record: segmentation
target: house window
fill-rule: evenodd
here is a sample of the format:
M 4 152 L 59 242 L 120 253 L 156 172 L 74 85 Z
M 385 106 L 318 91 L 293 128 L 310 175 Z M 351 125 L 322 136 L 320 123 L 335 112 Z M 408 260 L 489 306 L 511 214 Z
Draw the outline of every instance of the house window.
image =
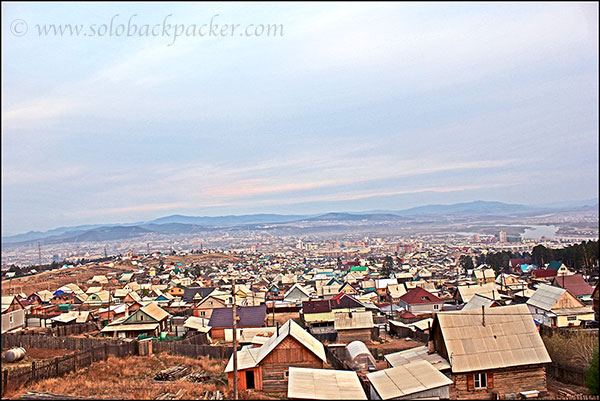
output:
M 284 372 L 284 378 L 287 379 L 289 378 L 289 370 L 288 370 Z
M 201 311 L 200 314 L 200 316 L 205 316 L 205 311 Z
M 439 309 L 439 304 L 438 306 L 437 304 L 433 306 L 434 311 L 435 310 Z
M 482 389 L 487 388 L 487 373 L 478 373 L 473 375 L 474 377 L 474 385 L 475 389 Z
M 576 321 L 577 319 L 577 317 L 575 316 L 568 316 L 567 319 L 569 321 Z
M 9 322 L 11 325 L 14 321 L 14 317 L 11 313 L 9 316 Z

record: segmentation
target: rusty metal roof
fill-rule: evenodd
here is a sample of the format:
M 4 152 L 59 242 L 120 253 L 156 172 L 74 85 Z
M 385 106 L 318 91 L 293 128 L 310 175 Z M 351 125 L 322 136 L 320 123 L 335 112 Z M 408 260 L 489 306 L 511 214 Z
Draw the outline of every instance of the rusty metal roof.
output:
M 436 318 L 442 332 L 452 370 L 455 373 L 533 364 L 550 363 L 551 359 L 537 330 L 527 305 L 522 304 L 486 309 L 483 317 L 481 310 L 446 312 L 439 312 Z

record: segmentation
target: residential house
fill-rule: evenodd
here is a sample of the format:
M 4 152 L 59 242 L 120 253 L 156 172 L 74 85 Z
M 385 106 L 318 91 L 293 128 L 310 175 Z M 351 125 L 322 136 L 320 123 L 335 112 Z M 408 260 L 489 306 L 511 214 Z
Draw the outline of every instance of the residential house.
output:
M 595 315 L 595 320 L 597 321 L 599 320 L 600 312 L 599 290 L 600 281 L 599 281 L 594 288 L 594 290 L 592 294 L 593 304 L 593 308 Z
M 387 286 L 386 291 L 386 297 L 385 297 L 388 301 L 393 303 L 397 303 L 402 296 L 407 292 L 405 285 L 402 283 L 398 283 L 400 284 L 391 284 Z
M 563 288 L 569 290 L 570 293 L 576 297 L 582 302 L 592 304 L 592 295 L 594 288 L 586 282 L 581 274 L 573 274 L 571 275 L 562 275 L 555 277 L 552 283 L 553 286 Z
M 533 318 L 539 323 L 549 327 L 558 327 L 579 326 L 583 320 L 594 320 L 594 312 L 592 308 L 585 305 L 566 289 L 552 286 L 545 284 L 541 284 L 536 291 L 526 303 Z
M 170 315 L 154 302 L 153 302 L 133 312 L 130 316 L 115 320 L 102 329 L 101 333 L 111 335 L 115 337 L 130 338 L 142 335 L 158 337 L 161 332 L 167 332 L 168 319 Z
M 450 399 L 501 399 L 531 396 L 536 394 L 543 395 L 547 390 L 545 365 L 552 362 L 526 305 L 520 304 L 486 309 L 483 315 L 481 310 L 442 312 L 435 315 L 431 331 L 430 350 L 436 352 L 451 364 L 449 377 L 452 381 L 450 388 Z
M 441 299 L 420 287 L 417 287 L 412 289 L 398 299 L 398 305 L 402 308 L 416 315 L 419 314 L 439 312 L 444 302 Z
M 473 281 L 477 284 L 481 284 L 490 283 L 495 281 L 496 277 L 494 270 L 489 268 L 484 268 L 480 269 L 475 269 L 473 272 L 472 281 Z
M 226 306 L 225 302 L 222 299 L 209 295 L 198 303 L 194 310 L 193 315 L 197 317 L 205 318 L 206 319 L 210 319 L 213 310 L 219 308 L 225 308 Z
M 267 392 L 286 392 L 288 385 L 289 371 L 290 367 L 323 368 L 327 362 L 324 345 L 292 320 L 288 320 L 283 326 L 260 347 L 245 346 L 237 352 L 238 384 L 238 390 L 255 389 Z M 233 354 L 224 370 L 228 375 L 229 387 L 233 387 Z
M 13 331 L 17 331 L 25 327 L 25 308 L 15 295 L 1 296 L 1 332 L 2 334 Z
M 310 298 L 310 290 L 302 286 L 298 283 L 295 283 L 292 287 L 291 286 L 284 295 L 283 300 L 290 303 L 295 303 L 303 301 L 308 301 Z
M 472 297 L 476 294 L 479 294 L 492 299 L 497 300 L 501 299 L 500 295 L 497 290 L 495 281 L 489 283 L 483 284 L 469 285 L 471 284 L 457 286 L 454 296 L 454 299 L 460 304 L 469 302 Z
M 300 315 L 306 325 L 311 327 L 330 326 L 333 328 L 334 318 L 334 312 L 347 312 L 364 311 L 366 310 L 365 305 L 345 293 L 340 293 L 337 296 L 327 300 L 320 300 L 304 301 L 302 304 L 302 308 Z
M 531 277 L 534 279 L 550 281 L 554 279 L 557 275 L 557 271 L 553 269 L 535 269 L 530 272 Z
M 563 262 L 559 261 L 551 261 L 546 269 L 551 270 L 555 270 L 557 276 L 574 274 L 567 267 Z

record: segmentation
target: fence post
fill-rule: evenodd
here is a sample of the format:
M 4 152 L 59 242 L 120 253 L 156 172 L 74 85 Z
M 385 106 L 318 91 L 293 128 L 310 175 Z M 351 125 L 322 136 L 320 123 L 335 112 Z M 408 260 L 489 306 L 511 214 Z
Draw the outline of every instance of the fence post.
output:
M 104 360 L 107 360 L 108 358 L 108 343 L 104 343 Z
M 57 356 L 54 361 L 56 372 L 56 376 L 60 375 L 59 374 L 59 359 Z
M 3 371 L 3 378 L 1 394 L 3 396 L 7 387 L 8 383 L 8 373 L 9 373 L 8 369 Z
M 35 379 L 35 369 L 36 369 L 35 365 L 35 361 L 33 361 L 31 366 L 32 372 L 32 381 L 36 380 Z

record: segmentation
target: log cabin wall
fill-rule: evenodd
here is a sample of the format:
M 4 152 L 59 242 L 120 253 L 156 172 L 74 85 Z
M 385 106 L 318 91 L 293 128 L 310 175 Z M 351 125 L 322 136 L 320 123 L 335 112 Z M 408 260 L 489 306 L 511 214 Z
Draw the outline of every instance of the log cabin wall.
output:
M 371 341 L 371 336 L 372 328 L 366 328 L 364 329 L 357 329 L 337 330 L 337 342 L 347 344 L 353 341 L 361 341 L 367 343 Z
M 287 392 L 288 380 L 286 376 L 290 366 L 312 368 L 323 368 L 325 363 L 312 352 L 292 337 L 288 336 L 260 363 L 262 370 L 262 389 L 266 392 Z
M 454 383 L 450 385 L 450 399 L 495 399 L 500 398 L 504 399 L 507 393 L 513 393 L 518 395 L 520 392 L 537 390 L 542 393 L 547 392 L 546 371 L 544 366 L 536 365 L 492 370 L 477 372 L 472 372 L 468 374 L 454 374 L 450 376 Z M 488 373 L 488 388 L 484 389 L 474 389 L 472 379 L 473 373 Z

